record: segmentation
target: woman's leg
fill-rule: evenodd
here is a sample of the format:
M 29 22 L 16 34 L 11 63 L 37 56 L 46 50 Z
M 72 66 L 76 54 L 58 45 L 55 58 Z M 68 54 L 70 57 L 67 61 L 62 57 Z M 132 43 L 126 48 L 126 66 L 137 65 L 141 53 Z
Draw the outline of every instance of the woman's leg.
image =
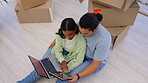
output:
M 48 49 L 42 58 L 43 59 L 49 57 L 50 54 L 51 56 L 51 52 L 52 48 L 48 48 Z
M 43 77 L 39 76 L 35 70 L 33 70 L 29 75 L 20 81 L 16 82 L 19 83 L 34 83 L 41 78 Z
M 41 78 L 43 77 L 41 75 L 40 77 L 34 69 L 30 74 L 20 81 L 16 82 L 19 83 L 34 83 Z M 52 48 L 49 48 L 46 52 L 42 58 L 43 59 L 48 57 L 51 53 Z

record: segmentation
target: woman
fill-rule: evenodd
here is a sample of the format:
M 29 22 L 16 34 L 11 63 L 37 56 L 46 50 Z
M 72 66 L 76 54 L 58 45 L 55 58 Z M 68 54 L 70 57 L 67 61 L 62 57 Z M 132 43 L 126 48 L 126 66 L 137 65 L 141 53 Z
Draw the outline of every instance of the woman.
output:
M 56 56 L 56 57 L 61 64 L 61 69 L 65 72 L 67 73 L 71 71 L 75 68 L 81 64 L 82 64 L 84 58 L 86 47 L 86 42 L 82 35 L 79 33 L 77 24 L 75 22 L 72 18 L 67 18 L 62 21 L 61 26 L 57 34 L 56 35 L 56 43 L 54 47 L 53 48 L 49 48 L 43 57 L 44 58 L 48 57 L 51 54 L 55 54 Z M 22 80 L 17 82 L 18 83 L 34 83 L 42 77 L 38 75 L 35 70 L 31 72 L 27 77 Z

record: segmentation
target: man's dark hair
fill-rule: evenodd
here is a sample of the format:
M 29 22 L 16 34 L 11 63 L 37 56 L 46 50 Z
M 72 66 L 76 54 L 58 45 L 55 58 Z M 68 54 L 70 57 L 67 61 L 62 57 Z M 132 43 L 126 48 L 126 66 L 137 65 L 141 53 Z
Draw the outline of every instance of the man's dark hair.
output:
M 65 38 L 65 37 L 62 31 L 72 31 L 76 30 L 76 34 L 78 34 L 79 30 L 78 31 L 78 27 L 73 18 L 65 18 L 62 22 L 59 30 L 57 34 L 56 32 L 56 34 L 60 35 L 61 38 Z
M 94 31 L 94 30 L 102 20 L 103 18 L 104 17 L 100 14 L 88 13 L 84 14 L 80 19 L 79 24 L 81 28 L 88 29 L 92 31 Z

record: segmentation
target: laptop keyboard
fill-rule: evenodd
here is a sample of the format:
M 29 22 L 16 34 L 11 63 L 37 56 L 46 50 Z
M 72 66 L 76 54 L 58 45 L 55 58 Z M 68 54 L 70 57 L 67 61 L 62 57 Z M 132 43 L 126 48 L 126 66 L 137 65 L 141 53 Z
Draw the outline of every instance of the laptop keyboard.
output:
M 42 60 L 41 61 L 48 73 L 49 72 L 58 72 L 56 70 L 49 59 L 50 58 L 46 58 Z

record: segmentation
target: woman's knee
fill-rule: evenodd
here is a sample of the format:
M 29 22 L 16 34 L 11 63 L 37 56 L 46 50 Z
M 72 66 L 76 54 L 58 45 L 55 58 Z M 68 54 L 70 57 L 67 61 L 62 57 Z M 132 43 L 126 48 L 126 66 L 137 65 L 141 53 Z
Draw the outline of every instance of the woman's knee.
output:
M 48 48 L 48 49 L 42 58 L 43 59 L 49 57 L 51 54 L 52 48 Z

